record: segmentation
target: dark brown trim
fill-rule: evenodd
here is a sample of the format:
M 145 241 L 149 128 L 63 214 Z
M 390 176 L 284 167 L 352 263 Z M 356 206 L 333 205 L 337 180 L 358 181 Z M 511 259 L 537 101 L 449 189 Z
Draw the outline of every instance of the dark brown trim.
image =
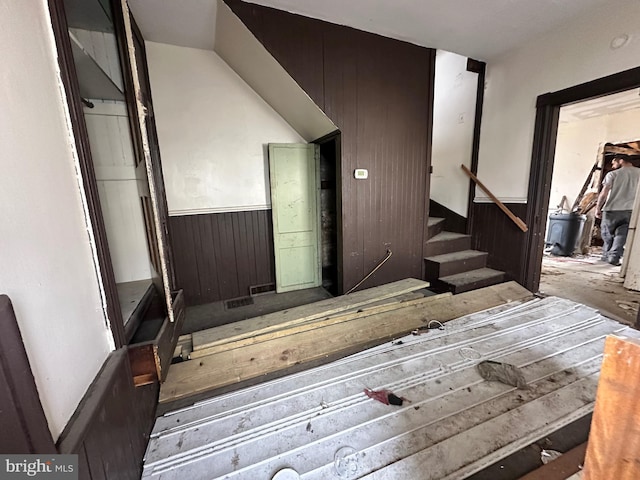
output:
M 521 274 L 517 280 L 530 291 L 538 291 L 540 278 L 546 216 L 549 201 L 560 106 L 640 87 L 640 67 L 631 69 L 555 92 L 545 94 L 538 97 L 529 183 L 527 211 L 525 221 L 529 227 L 522 249 L 522 262 Z
M 540 95 L 537 100 L 536 107 L 549 106 L 560 106 L 595 98 L 639 87 L 640 85 L 640 67 L 636 67 L 628 70 L 587 82 L 558 91 Z
M 343 171 L 342 162 L 343 164 L 342 153 L 342 135 L 338 134 L 336 141 L 336 188 L 337 196 L 336 200 L 337 224 L 338 228 L 337 233 L 337 294 L 342 295 L 346 290 L 344 286 L 345 280 L 345 273 L 344 260 L 345 256 L 344 249 L 343 205 L 343 194 L 342 189 L 344 184 L 342 171 Z
M 467 71 L 478 73 L 474 123 L 474 127 L 472 145 L 472 153 L 470 169 L 474 176 L 478 171 L 479 153 L 480 137 L 485 85 L 486 63 L 469 58 L 467 62 Z M 469 180 L 467 218 L 466 233 L 470 235 L 473 223 L 474 210 L 472 207 L 475 195 L 475 185 L 473 180 Z
M 422 253 L 421 258 L 425 258 L 427 242 L 430 238 L 428 226 L 430 203 L 430 184 L 432 169 L 432 157 L 433 119 L 435 88 L 435 73 L 436 49 L 428 49 L 428 58 L 429 80 L 427 91 L 427 120 L 426 129 L 427 133 L 426 144 L 426 152 L 425 161 L 426 165 L 424 181 L 425 185 L 424 198 L 424 209 L 422 239 Z M 425 278 L 426 271 L 425 268 L 425 262 L 421 260 L 421 278 Z
M 336 129 L 336 130 L 325 135 L 309 143 L 319 144 L 319 145 L 335 139 L 337 142 L 339 139 L 340 133 L 341 133 L 339 129 Z
M 3 433 L 0 437 L 0 454 L 37 454 L 56 453 L 55 445 L 51 436 L 27 355 L 23 343 L 21 334 L 10 299 L 5 295 L 0 295 L 0 365 L 0 429 Z
M 111 0 L 111 6 L 113 22 L 118 49 L 120 64 L 124 86 L 124 91 L 130 131 L 134 148 L 135 160 L 135 166 L 144 161 L 144 152 L 142 144 L 142 136 L 138 116 L 133 77 L 130 66 L 130 53 L 127 44 L 122 9 L 119 1 L 115 2 Z
M 335 150 L 335 201 L 336 205 L 335 218 L 336 229 L 335 248 L 336 249 L 335 270 L 331 276 L 334 277 L 335 285 L 330 286 L 328 289 L 333 295 L 340 295 L 344 293 L 343 284 L 343 252 L 342 233 L 343 229 L 342 196 L 342 178 L 341 173 L 342 169 L 341 146 L 341 134 L 340 130 L 336 130 L 315 140 L 312 143 L 320 145 L 321 151 L 325 144 L 332 144 Z M 323 269 L 323 284 L 324 282 L 324 267 Z
M 481 73 L 485 74 L 484 73 L 486 67 L 486 63 L 481 61 L 470 58 L 468 58 L 467 61 L 466 71 L 479 74 Z
M 538 290 L 541 272 L 546 216 L 548 209 L 558 124 L 560 106 L 547 105 L 542 107 L 538 107 L 535 122 L 532 159 L 528 195 L 528 201 L 525 222 L 529 228 L 523 243 L 521 276 L 518 280 L 524 287 L 534 292 Z
M 152 163 L 152 177 L 155 187 L 155 197 L 157 204 L 159 217 L 157 221 L 161 224 L 161 234 L 158 240 L 158 249 L 164 249 L 165 265 L 167 271 L 168 289 L 172 291 L 177 290 L 176 273 L 174 267 L 174 256 L 171 245 L 171 236 L 169 226 L 169 213 L 162 167 L 159 143 L 157 132 L 148 67 L 148 63 L 144 38 L 134 18 L 130 15 L 134 46 L 137 59 L 137 72 L 139 79 L 143 105 L 146 109 L 146 121 L 147 137 Z
M 123 322 L 105 228 L 99 197 L 87 131 L 76 72 L 68 32 L 68 27 L 62 0 L 48 0 L 53 30 L 58 56 L 61 79 L 67 95 L 67 100 L 79 163 L 89 216 L 95 240 L 100 274 L 106 297 L 107 314 L 117 349 L 126 343 Z

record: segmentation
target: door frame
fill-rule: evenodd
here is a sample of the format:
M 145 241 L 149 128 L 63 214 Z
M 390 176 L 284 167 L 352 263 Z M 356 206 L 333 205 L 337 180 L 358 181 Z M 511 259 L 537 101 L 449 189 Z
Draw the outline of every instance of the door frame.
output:
M 559 117 L 561 106 L 570 104 L 640 87 L 640 67 L 630 69 L 558 91 L 541 95 L 537 97 L 532 157 L 529 180 L 527 211 L 525 221 L 529 228 L 522 246 L 522 261 L 519 282 L 527 289 L 534 292 L 538 290 L 540 281 L 545 229 L 551 186 Z

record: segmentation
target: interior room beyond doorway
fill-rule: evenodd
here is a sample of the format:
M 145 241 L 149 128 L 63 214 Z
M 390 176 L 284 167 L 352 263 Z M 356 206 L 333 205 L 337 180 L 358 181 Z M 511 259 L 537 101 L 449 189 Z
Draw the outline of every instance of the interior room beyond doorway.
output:
M 601 247 L 600 220 L 595 218 L 595 204 L 604 175 L 611 169 L 611 162 L 616 152 L 633 147 L 640 134 L 636 126 L 640 124 L 640 100 L 637 89 L 627 91 L 561 107 L 560 113 L 547 220 L 547 230 L 540 285 L 540 293 L 562 296 L 600 310 L 603 314 L 627 323 L 634 323 L 637 315 L 640 294 L 623 286 L 625 267 L 609 265 L 601 260 Z M 549 233 L 550 225 L 560 226 L 564 235 L 569 221 L 581 226 L 574 244 L 573 239 L 568 239 L 569 246 L 560 254 L 553 244 L 558 240 L 557 235 Z M 631 256 L 629 239 L 625 251 Z

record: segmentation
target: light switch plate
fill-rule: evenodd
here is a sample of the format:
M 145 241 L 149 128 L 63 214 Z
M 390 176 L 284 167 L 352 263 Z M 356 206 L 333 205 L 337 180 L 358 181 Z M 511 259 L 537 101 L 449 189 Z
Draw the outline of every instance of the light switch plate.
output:
M 367 179 L 368 177 L 368 170 L 366 169 L 355 169 L 354 174 L 354 178 L 357 179 Z

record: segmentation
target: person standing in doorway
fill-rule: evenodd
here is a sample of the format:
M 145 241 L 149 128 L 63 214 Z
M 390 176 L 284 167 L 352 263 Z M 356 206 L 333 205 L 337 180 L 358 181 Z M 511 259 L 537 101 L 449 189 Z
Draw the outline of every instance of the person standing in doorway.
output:
M 609 233 L 607 226 L 603 220 L 600 224 L 600 229 L 601 237 L 603 241 L 602 254 L 601 260 L 607 262 L 608 262 L 608 255 L 610 250 L 612 246 L 613 239 L 613 235 Z M 613 157 L 611 164 L 611 170 L 615 170 L 620 167 L 619 158 Z
M 635 168 L 625 157 L 617 157 L 612 161 L 620 167 L 608 173 L 603 180 L 603 187 L 597 201 L 596 210 L 596 217 L 602 219 L 602 223 L 612 238 L 611 245 L 607 252 L 603 251 L 603 260 L 613 265 L 619 265 L 624 249 L 637 188 L 640 180 L 640 169 Z

